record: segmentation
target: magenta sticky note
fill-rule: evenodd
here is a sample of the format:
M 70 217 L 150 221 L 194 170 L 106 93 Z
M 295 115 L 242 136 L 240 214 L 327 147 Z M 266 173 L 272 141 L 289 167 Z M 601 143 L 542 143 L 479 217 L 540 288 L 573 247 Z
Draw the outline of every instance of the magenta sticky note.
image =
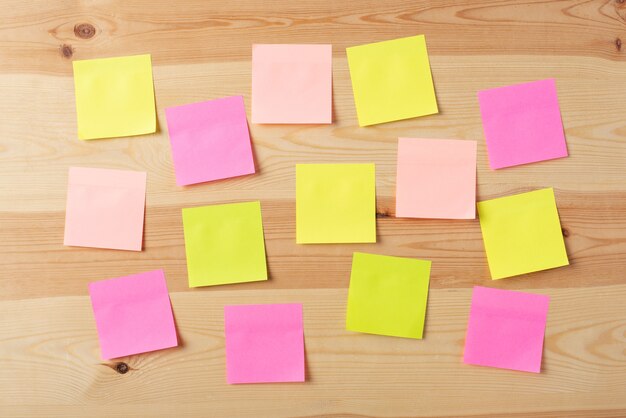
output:
M 479 91 L 478 96 L 489 159 L 490 167 L 496 169 L 558 158 L 564 157 L 568 155 L 557 95 L 555 79 L 546 79 L 538 81 Z
M 264 304 L 262 305 L 233 305 L 224 307 L 225 320 L 227 382 L 231 384 L 246 383 L 280 382 L 303 382 L 305 378 L 303 324 L 302 304 Z
M 474 287 L 464 353 L 464 362 L 469 364 L 540 373 L 544 338 L 549 302 L 549 296 L 522 292 L 480 287 Z
M 232 96 L 213 100 L 173 107 L 165 109 L 177 185 L 181 186 L 256 173 L 244 103 L 242 96 Z
M 114 358 L 178 346 L 177 335 L 164 273 L 161 269 L 142 273 L 89 283 L 89 290 L 99 338 L 102 358 L 107 360 Z

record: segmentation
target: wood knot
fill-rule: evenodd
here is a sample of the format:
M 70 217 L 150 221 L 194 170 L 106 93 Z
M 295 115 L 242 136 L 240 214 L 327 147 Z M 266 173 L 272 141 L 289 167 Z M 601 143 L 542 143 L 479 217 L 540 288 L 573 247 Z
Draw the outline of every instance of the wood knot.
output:
M 623 4 L 624 2 L 624 0 L 616 0 L 616 3 L 619 4 Z
M 615 41 L 615 46 L 618 52 L 621 51 L 622 43 L 621 39 L 620 38 L 616 38 Z
M 96 31 L 95 27 L 92 25 L 88 23 L 83 23 L 79 24 L 74 25 L 74 31 L 75 35 L 79 38 L 85 39 L 89 39 L 93 37 L 95 35 Z
M 376 216 L 378 218 L 387 218 L 391 217 L 389 210 L 385 210 L 379 211 L 377 209 Z
M 73 58 L 72 57 L 74 52 L 72 46 L 67 44 L 62 44 L 60 47 L 60 52 L 63 57 L 67 59 Z
M 565 228 L 562 228 L 562 235 L 567 238 L 570 234 L 569 230 Z
M 128 365 L 122 361 L 115 366 L 115 369 L 118 373 L 123 374 L 127 373 L 130 369 Z

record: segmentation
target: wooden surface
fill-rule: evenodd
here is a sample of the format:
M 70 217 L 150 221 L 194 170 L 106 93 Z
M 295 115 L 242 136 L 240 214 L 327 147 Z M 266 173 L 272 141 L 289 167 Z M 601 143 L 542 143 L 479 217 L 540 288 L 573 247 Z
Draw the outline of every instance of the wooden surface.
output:
M 622 0 L 334 1 L 251 0 L 247 1 L 48 1 L 0 0 L 0 369 L 0 416 L 227 416 L 409 416 L 626 417 L 626 76 L 626 4 Z M 175 185 L 163 111 L 165 107 L 241 93 L 250 112 L 251 43 L 333 43 L 334 123 L 330 126 L 250 126 L 259 174 L 182 189 Z M 571 266 L 492 283 L 489 276 L 478 222 L 394 219 L 395 152 L 397 136 L 478 139 L 478 200 L 554 186 Z M 357 126 L 344 47 L 417 34 L 426 35 L 441 114 L 366 128 Z M 270 275 L 268 282 L 188 290 L 180 209 L 187 206 L 261 199 Z M 374 245 L 295 245 L 295 168 L 296 162 L 375 162 L 377 171 L 378 243 Z M 160 129 L 156 135 L 85 142 L 77 140 L 71 60 L 151 52 Z M 570 157 L 498 171 L 489 171 L 476 96 L 476 90 L 555 76 Z M 343 328 L 352 251 L 357 250 L 433 260 L 431 286 L 424 341 L 350 333 Z M 223 304 L 302 301 L 305 319 L 307 383 L 227 386 L 224 367 Z M 67 168 L 75 165 L 148 171 L 144 249 L 141 253 L 63 247 Z M 182 347 L 110 361 L 101 361 L 86 285 L 90 281 L 159 268 L 165 269 Z M 461 364 L 471 290 L 474 285 L 537 291 L 551 295 L 542 373 L 537 375 Z

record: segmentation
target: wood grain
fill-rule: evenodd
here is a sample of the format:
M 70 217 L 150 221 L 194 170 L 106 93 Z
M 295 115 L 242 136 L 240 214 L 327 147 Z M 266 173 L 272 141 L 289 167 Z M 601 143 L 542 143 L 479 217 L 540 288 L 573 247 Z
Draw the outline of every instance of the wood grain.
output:
M 570 0 L 344 1 L 205 1 L 32 1 L 0 0 L 0 212 L 0 416 L 33 416 L 320 416 L 625 417 L 626 413 L 626 137 L 625 116 L 626 4 L 622 1 Z M 333 43 L 333 125 L 250 126 L 258 174 L 185 188 L 175 186 L 163 111 L 165 107 L 241 93 L 249 110 L 251 43 Z M 506 280 L 490 282 L 478 221 L 396 220 L 394 197 L 397 136 L 478 139 L 478 200 L 554 186 L 571 266 Z M 365 128 L 358 128 L 345 55 L 346 46 L 425 33 L 441 114 Z M 261 199 L 270 275 L 268 282 L 188 290 L 180 209 L 187 206 Z M 351 256 L 354 250 L 423 258 L 434 261 L 424 341 L 413 341 L 345 332 L 344 315 Z M 377 173 L 378 244 L 374 245 L 295 245 L 295 164 L 299 162 L 375 162 Z M 160 129 L 155 135 L 84 142 L 77 140 L 71 60 L 151 52 Z M 476 90 L 548 77 L 555 77 L 570 157 L 493 172 L 489 170 L 476 97 Z M 230 386 L 225 384 L 222 305 L 233 303 L 284 302 L 303 302 L 305 311 L 307 383 Z M 182 347 L 108 362 L 101 361 L 86 288 L 87 282 L 157 268 L 165 268 Z M 471 288 L 478 284 L 510 289 L 528 289 L 552 295 L 542 374 L 538 375 L 462 365 L 461 361 Z M 62 247 L 68 166 L 76 165 L 148 171 L 144 249 L 141 253 Z M 119 361 L 131 367 L 124 375 L 117 371 Z

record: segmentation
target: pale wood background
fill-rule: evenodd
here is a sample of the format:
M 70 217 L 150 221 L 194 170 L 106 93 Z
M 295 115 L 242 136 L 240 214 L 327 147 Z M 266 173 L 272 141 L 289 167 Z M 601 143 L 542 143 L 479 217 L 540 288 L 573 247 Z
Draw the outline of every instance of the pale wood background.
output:
M 0 0 L 2 15 L 0 19 L 0 415 L 7 416 L 444 416 L 626 416 L 626 73 L 626 5 L 623 0 L 523 1 L 510 0 L 396 1 L 271 0 L 229 1 L 188 0 L 98 1 Z M 250 126 L 259 174 L 181 189 L 175 186 L 163 111 L 164 107 L 242 93 L 249 111 L 251 43 L 333 43 L 334 124 L 330 126 Z M 478 222 L 394 219 L 395 152 L 397 136 L 478 139 L 478 195 L 481 200 L 553 185 L 572 266 L 495 282 L 490 281 Z M 366 128 L 357 127 L 344 47 L 415 34 L 426 34 L 441 114 Z M 267 282 L 188 290 L 180 207 L 261 199 L 271 279 Z M 375 162 L 377 167 L 378 245 L 295 245 L 295 162 Z M 489 170 L 476 96 L 479 89 L 555 76 L 571 157 L 494 172 Z M 424 341 L 350 333 L 343 329 L 351 253 L 356 250 L 429 259 L 434 262 Z M 156 135 L 85 142 L 77 140 L 71 60 L 151 52 L 160 130 Z M 142 170 L 149 172 L 144 249 L 141 253 L 63 247 L 67 167 L 74 165 Z M 304 306 L 307 371 L 307 383 L 228 386 L 225 379 L 222 305 L 226 303 L 302 302 Z M 178 348 L 106 362 L 101 359 L 86 285 L 91 281 L 158 268 L 165 269 L 182 345 Z M 463 365 L 462 356 L 471 289 L 475 285 L 536 291 L 552 295 L 542 371 L 539 375 Z M 127 374 L 117 372 L 120 361 L 130 366 Z

